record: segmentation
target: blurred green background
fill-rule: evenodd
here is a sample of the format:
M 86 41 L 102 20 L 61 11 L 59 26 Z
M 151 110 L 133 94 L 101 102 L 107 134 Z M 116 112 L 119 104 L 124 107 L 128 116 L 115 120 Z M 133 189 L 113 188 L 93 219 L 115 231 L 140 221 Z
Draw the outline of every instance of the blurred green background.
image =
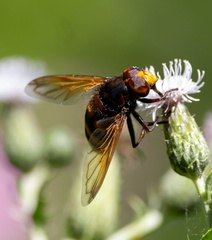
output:
M 112 76 L 121 73 L 123 69 L 133 65 L 141 67 L 153 65 L 157 70 L 161 70 L 161 63 L 170 61 L 176 58 L 186 59 L 190 61 L 195 73 L 197 68 L 206 71 L 206 86 L 200 96 L 202 102 L 189 107 L 194 111 L 198 113 L 198 117 L 203 116 L 204 112 L 210 109 L 208 98 L 211 87 L 210 79 L 211 71 L 211 55 L 212 47 L 211 40 L 212 36 L 211 25 L 212 20 L 211 11 L 211 1 L 205 1 L 201 3 L 189 0 L 185 1 L 153 1 L 124 0 L 108 1 L 69 1 L 65 0 L 55 1 L 40 0 L 30 1 L 23 0 L 19 1 L 0 0 L 0 42 L 1 46 L 0 57 L 15 55 L 21 55 L 43 60 L 47 63 L 53 73 L 92 74 L 107 76 Z
M 185 1 L 153 0 L 117 0 L 101 1 L 93 0 L 87 1 L 77 0 L 39 0 L 33 1 L 21 0 L 17 1 L 7 0 L 0 0 L 0 58 L 11 56 L 23 56 L 46 62 L 51 74 L 87 74 L 105 76 L 112 76 L 120 73 L 126 68 L 134 65 L 141 67 L 152 65 L 161 72 L 161 64 L 177 58 L 189 60 L 193 68 L 193 80 L 197 79 L 196 69 L 205 70 L 206 74 L 204 79 L 205 85 L 200 93 L 194 97 L 200 98 L 202 101 L 188 105 L 190 112 L 196 115 L 197 123 L 201 125 L 206 112 L 212 110 L 211 100 L 212 80 L 211 82 L 212 70 L 211 64 L 212 60 L 212 16 L 211 12 L 212 2 L 206 0 L 201 2 L 189 0 Z M 132 194 L 136 194 L 145 199 L 148 186 L 153 186 L 169 166 L 161 126 L 157 130 L 147 136 L 140 145 L 145 155 L 145 160 L 141 162 L 137 161 L 124 161 L 123 165 L 122 196 L 122 225 L 128 222 L 131 216 L 127 203 L 128 199 Z M 76 136 L 83 139 L 84 130 L 83 128 L 85 103 L 79 112 L 79 106 L 64 107 L 46 103 L 40 103 L 34 106 L 40 124 L 45 129 L 56 124 L 65 124 L 73 128 Z M 187 228 L 184 223 L 187 219 L 183 218 L 167 224 L 169 229 L 163 229 L 158 233 L 148 237 L 149 240 L 162 239 L 169 239 L 169 232 L 176 231 L 176 239 L 186 239 Z

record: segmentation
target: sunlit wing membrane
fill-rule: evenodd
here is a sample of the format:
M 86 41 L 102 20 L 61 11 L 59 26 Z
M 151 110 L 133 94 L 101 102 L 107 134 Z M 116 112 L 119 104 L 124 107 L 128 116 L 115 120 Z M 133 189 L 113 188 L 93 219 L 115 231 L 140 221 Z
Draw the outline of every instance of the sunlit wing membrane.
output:
M 77 101 L 84 93 L 90 90 L 95 87 L 103 84 L 106 79 L 101 77 L 91 76 L 69 75 L 53 75 L 51 76 L 46 76 L 38 78 L 30 82 L 25 89 L 25 91 L 29 96 L 44 100 L 50 102 L 67 105 Z
M 85 161 L 83 174 L 82 191 L 82 205 L 85 206 L 91 202 L 95 197 L 99 190 L 103 182 L 110 164 L 112 158 L 123 126 L 124 121 L 126 116 L 122 113 L 123 114 L 118 114 L 115 118 L 113 123 L 107 128 L 106 133 L 104 137 L 101 141 L 98 148 L 94 149 L 95 148 L 91 147 L 91 151 L 87 154 Z M 100 129 L 96 129 L 92 135 L 90 141 L 94 138 L 99 135 L 101 131 L 105 131 Z

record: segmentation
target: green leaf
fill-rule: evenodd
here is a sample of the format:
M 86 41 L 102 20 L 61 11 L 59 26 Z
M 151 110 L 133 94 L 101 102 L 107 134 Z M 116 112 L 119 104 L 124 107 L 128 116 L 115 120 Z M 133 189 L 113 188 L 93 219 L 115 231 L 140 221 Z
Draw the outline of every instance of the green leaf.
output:
M 202 236 L 201 240 L 211 240 L 212 238 L 212 229 L 210 229 Z

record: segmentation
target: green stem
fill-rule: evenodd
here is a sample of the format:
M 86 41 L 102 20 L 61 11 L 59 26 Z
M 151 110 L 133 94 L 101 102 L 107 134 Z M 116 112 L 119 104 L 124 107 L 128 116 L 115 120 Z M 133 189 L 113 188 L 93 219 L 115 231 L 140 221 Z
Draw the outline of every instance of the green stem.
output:
M 161 213 L 159 211 L 155 210 L 152 210 L 138 220 L 131 223 L 127 225 L 121 229 L 114 233 L 114 234 L 107 238 L 107 240 L 118 240 L 120 239 L 125 240 L 141 238 L 152 232 L 160 227 L 163 222 L 163 217 Z
M 205 182 L 203 177 L 199 177 L 201 178 L 198 178 L 193 181 L 195 185 L 197 190 L 200 197 L 204 200 L 206 199 L 206 195 Z
M 48 240 L 48 238 L 43 228 L 37 226 L 33 226 L 31 230 L 31 238 L 29 239 L 34 240 L 38 239 L 41 240 Z
M 209 228 L 212 228 L 212 203 L 209 202 L 208 199 L 206 191 L 205 182 L 203 175 L 202 177 L 197 179 L 193 181 L 195 185 L 199 195 L 202 199 L 204 206 L 205 211 L 207 220 L 209 225 Z

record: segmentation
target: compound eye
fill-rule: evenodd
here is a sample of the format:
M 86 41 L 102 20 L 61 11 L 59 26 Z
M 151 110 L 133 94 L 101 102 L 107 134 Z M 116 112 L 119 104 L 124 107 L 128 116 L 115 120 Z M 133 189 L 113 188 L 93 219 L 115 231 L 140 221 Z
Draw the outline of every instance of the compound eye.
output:
M 132 77 L 137 75 L 139 72 L 140 71 L 142 71 L 138 68 L 136 67 L 133 67 L 125 69 L 123 73 L 123 77 L 124 79 L 128 79 L 132 78 Z
M 142 78 L 138 76 L 134 76 L 133 78 L 129 79 L 128 80 L 129 88 L 130 86 L 131 90 L 138 95 L 140 96 L 138 97 L 143 97 L 147 96 L 150 90 L 150 85 Z
M 142 70 L 136 67 L 132 67 L 125 70 L 124 70 L 123 74 L 123 78 L 127 86 L 139 97 L 143 97 L 147 96 L 150 90 L 154 85 L 158 78 L 151 73 L 143 69 Z

